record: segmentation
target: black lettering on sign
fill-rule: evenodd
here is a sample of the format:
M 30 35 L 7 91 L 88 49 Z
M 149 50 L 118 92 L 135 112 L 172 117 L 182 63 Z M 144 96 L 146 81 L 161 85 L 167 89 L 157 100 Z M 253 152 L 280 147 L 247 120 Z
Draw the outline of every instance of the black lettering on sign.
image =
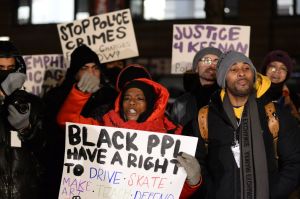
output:
M 120 131 L 116 131 L 112 136 L 112 142 L 115 148 L 119 150 L 125 147 L 124 146 L 123 144 L 118 144 L 118 136 L 120 139 L 124 139 L 124 136 L 122 132 Z
M 137 133 L 133 133 L 127 132 L 126 135 L 126 150 L 129 151 L 132 149 L 132 150 L 137 151 L 138 149 L 138 147 L 133 143 L 136 137 L 137 137 Z
M 67 163 L 63 164 L 67 167 L 67 173 L 70 173 L 70 170 L 71 166 L 74 166 L 74 163 Z
M 154 167 L 154 164 L 150 161 L 154 158 L 152 157 L 148 157 L 145 159 L 144 166 L 145 170 L 148 170 Z
M 106 130 L 107 129 L 102 129 L 101 128 L 100 133 L 98 138 L 97 147 L 100 148 L 102 144 L 108 144 L 106 145 L 110 148 L 112 145 L 112 143 L 108 133 Z
M 84 127 L 82 127 L 82 137 L 83 143 L 81 143 L 85 146 L 95 146 L 95 143 L 91 142 L 90 143 L 87 139 L 87 137 L 88 131 L 87 133 L 87 129 L 84 125 Z
M 128 168 L 133 167 L 137 167 L 137 163 L 135 162 L 137 162 L 137 158 L 135 154 L 131 153 L 128 154 L 127 166 Z
M 181 141 L 180 140 L 176 140 L 173 154 L 173 157 L 176 158 L 179 154 L 181 143 Z
M 67 159 L 76 160 L 89 160 L 90 162 L 94 162 L 96 159 L 96 162 L 100 164 L 104 164 L 105 162 L 106 155 L 107 149 L 89 148 L 87 148 L 87 149 L 82 146 L 79 150 L 75 147 L 72 149 L 67 149 Z
M 126 37 L 126 27 L 122 26 L 121 26 L 117 28 L 116 31 L 117 32 L 116 36 L 118 39 L 122 39 Z
M 84 167 L 82 165 L 78 164 L 76 165 L 75 166 L 73 170 L 74 175 L 77 176 L 81 176 L 84 171 Z
M 112 166 L 113 164 L 114 166 L 117 161 L 119 164 L 119 165 L 123 165 L 123 163 L 120 153 L 117 151 L 114 155 L 111 162 Z
M 70 125 L 68 126 L 68 130 L 69 144 L 72 145 L 76 145 L 80 143 L 81 142 L 80 131 L 80 127 L 76 125 Z
M 75 163 L 66 163 L 63 165 L 67 167 L 67 173 L 70 173 L 71 166 L 72 167 L 75 166 L 74 167 L 73 169 L 73 174 L 76 176 L 80 176 L 82 175 L 84 171 L 84 167 L 82 165 L 78 164 L 77 164 L 74 166 L 74 164 Z
M 152 149 L 157 146 L 159 145 L 160 141 L 158 136 L 157 135 L 153 135 L 153 134 L 148 137 L 147 149 L 147 153 L 150 154 L 152 153 Z
M 165 153 L 166 155 L 166 150 L 172 147 L 174 143 L 174 139 L 170 136 L 168 135 L 164 135 L 162 139 L 161 148 L 161 154 L 164 158 Z
M 160 168 L 162 173 L 166 173 L 166 172 L 168 165 L 168 160 L 165 158 L 163 163 L 161 164 L 160 165 L 160 160 L 158 159 L 155 161 L 154 172 L 158 172 L 158 171 Z
M 76 47 L 74 43 L 72 42 L 74 41 L 68 41 L 65 46 L 67 48 L 65 49 L 71 50 L 75 48 Z

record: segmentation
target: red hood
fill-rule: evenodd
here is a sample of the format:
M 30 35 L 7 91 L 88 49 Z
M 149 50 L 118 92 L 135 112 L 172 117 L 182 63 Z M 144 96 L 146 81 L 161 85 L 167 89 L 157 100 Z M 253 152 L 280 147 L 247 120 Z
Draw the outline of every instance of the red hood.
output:
M 164 116 L 165 111 L 168 101 L 169 97 L 169 93 L 167 89 L 160 84 L 148 79 L 144 78 L 137 78 L 139 79 L 134 79 L 140 81 L 141 81 L 153 87 L 156 95 L 157 95 L 157 99 L 154 106 L 154 110 L 152 114 L 148 117 L 146 121 L 152 121 L 155 119 L 160 118 Z M 119 113 L 120 109 L 120 100 L 122 93 L 122 91 L 121 91 L 118 96 L 115 102 L 115 112 Z

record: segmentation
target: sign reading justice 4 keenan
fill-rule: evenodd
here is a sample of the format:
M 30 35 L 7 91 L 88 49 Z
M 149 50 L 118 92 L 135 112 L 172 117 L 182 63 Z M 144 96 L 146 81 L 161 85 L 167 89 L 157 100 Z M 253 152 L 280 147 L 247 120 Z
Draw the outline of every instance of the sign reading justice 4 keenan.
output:
M 129 9 L 122 10 L 90 17 L 86 19 L 82 20 L 77 20 L 71 23 L 61 24 L 57 25 L 58 30 L 63 53 L 68 64 L 70 60 L 70 55 L 75 48 L 81 44 L 85 44 L 98 54 L 101 63 L 123 59 L 131 57 L 134 57 L 139 55 L 134 32 L 131 14 Z
M 194 155 L 197 143 L 197 138 L 193 137 L 127 129 L 71 123 L 67 123 L 66 130 L 66 138 L 64 168 L 60 188 L 59 199 L 142 199 L 149 198 L 178 199 L 186 178 L 186 171 L 181 167 L 177 167 L 174 161 L 181 151 Z
M 234 50 L 242 53 L 248 56 L 249 54 L 250 32 L 250 26 L 225 25 L 203 24 L 185 24 L 181 25 L 175 24 L 177 25 L 173 25 L 173 33 L 172 56 L 172 61 L 171 74 L 181 74 L 188 70 L 192 69 L 192 62 L 195 54 L 200 50 L 207 47 L 214 47 L 219 49 L 223 52 L 226 52 L 230 50 Z

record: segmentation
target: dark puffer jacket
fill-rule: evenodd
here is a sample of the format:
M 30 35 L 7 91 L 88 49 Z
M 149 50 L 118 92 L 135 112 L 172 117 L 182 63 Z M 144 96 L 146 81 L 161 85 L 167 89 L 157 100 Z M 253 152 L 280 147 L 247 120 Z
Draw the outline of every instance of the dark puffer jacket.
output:
M 21 90 L 14 92 L 14 97 L 20 98 L 25 101 L 31 103 L 31 108 L 30 119 L 31 129 L 21 133 L 17 133 L 21 141 L 21 147 L 11 147 L 11 132 L 13 129 L 6 119 L 8 114 L 6 103 L 0 106 L 0 199 L 36 199 L 40 198 L 44 168 L 41 163 L 40 159 L 40 155 L 45 143 L 44 134 L 42 130 L 42 118 L 43 106 L 41 101 L 38 97 Z

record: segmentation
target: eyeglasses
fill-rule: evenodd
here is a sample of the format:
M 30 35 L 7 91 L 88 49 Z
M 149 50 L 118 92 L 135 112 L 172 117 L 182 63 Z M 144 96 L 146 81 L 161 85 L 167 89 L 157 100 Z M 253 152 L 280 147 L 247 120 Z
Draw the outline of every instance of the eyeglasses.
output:
M 268 71 L 272 73 L 278 72 L 281 73 L 286 73 L 289 71 L 284 67 L 278 67 L 278 68 L 275 66 L 270 65 L 268 68 Z
M 204 64 L 209 65 L 215 64 L 216 65 L 218 61 L 218 59 L 214 59 L 213 61 L 210 57 L 203 57 L 201 60 Z

